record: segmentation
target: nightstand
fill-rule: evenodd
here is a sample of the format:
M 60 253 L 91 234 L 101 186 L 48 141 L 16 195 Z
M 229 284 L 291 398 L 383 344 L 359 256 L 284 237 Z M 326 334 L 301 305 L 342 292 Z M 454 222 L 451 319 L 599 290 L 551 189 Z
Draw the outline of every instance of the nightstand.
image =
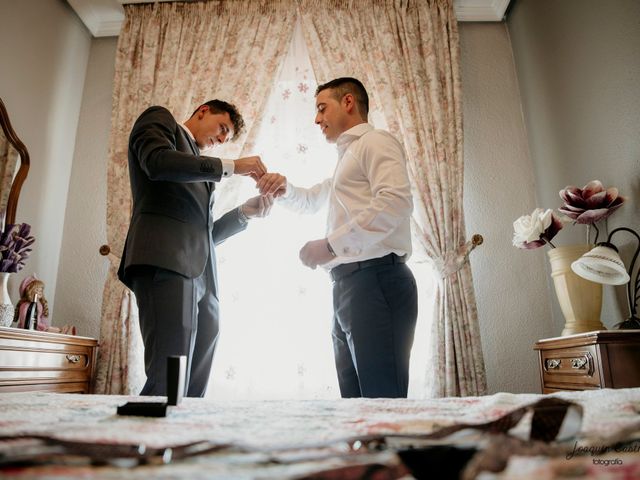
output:
M 0 392 L 30 391 L 76 393 L 92 393 L 97 351 L 97 340 L 93 338 L 5 327 L 0 327 Z
M 582 390 L 608 388 L 640 387 L 640 330 L 603 330 L 539 340 L 533 348 L 540 354 L 538 363 L 543 394 L 564 390 Z

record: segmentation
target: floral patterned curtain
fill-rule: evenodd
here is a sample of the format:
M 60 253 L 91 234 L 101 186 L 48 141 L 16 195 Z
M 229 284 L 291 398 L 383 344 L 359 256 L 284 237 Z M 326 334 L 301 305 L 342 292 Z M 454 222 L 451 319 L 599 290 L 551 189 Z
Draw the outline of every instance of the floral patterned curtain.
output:
M 136 4 L 125 6 L 125 19 L 117 47 L 108 168 L 107 217 L 107 238 L 113 254 L 109 255 L 110 267 L 104 290 L 96 388 L 97 393 L 124 394 L 137 393 L 144 380 L 141 341 L 138 331 L 137 310 L 133 296 L 118 280 L 116 274 L 129 222 L 131 202 L 127 162 L 128 136 L 134 121 L 143 110 L 152 105 L 162 105 L 168 108 L 178 120 L 186 119 L 198 105 L 215 97 L 236 103 L 247 123 L 247 134 L 216 154 L 231 158 L 252 152 L 256 121 L 262 114 L 279 66 L 288 46 L 295 20 L 295 11 L 286 0 L 255 1 L 251 0 L 221 0 L 213 2 Z M 234 197 L 228 190 L 234 189 L 235 181 L 222 183 L 216 198 Z M 223 209 L 229 203 L 228 199 L 216 208 Z
M 341 76 L 354 76 L 363 81 L 370 94 L 372 107 L 383 110 L 390 130 L 404 143 L 413 182 L 415 203 L 414 224 L 420 240 L 419 248 L 423 248 L 440 274 L 440 281 L 437 289 L 431 343 L 432 356 L 427 381 L 432 396 L 479 395 L 486 393 L 486 381 L 471 270 L 467 260 L 474 243 L 466 241 L 462 200 L 463 188 L 463 142 L 460 67 L 458 30 L 451 0 L 327 0 L 321 3 L 314 0 L 299 0 L 299 12 L 316 77 L 320 83 Z

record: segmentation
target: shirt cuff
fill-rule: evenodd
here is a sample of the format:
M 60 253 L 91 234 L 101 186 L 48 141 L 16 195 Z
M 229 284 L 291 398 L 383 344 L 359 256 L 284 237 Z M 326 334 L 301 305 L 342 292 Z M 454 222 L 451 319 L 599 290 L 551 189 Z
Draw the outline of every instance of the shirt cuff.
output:
M 292 196 L 293 192 L 293 187 L 288 181 L 287 184 L 285 188 L 285 193 L 278 197 L 276 200 L 285 200 Z
M 249 222 L 249 218 L 244 212 L 242 208 L 242 206 L 238 207 L 238 218 L 241 224 L 245 225 Z
M 354 228 L 351 222 L 343 225 L 326 237 L 334 250 L 337 256 L 344 257 L 352 257 L 360 255 L 363 252 L 362 243 L 358 237 L 355 226 Z
M 234 161 L 229 159 L 221 159 L 222 167 L 222 177 L 225 178 L 230 176 L 233 175 L 235 167 Z

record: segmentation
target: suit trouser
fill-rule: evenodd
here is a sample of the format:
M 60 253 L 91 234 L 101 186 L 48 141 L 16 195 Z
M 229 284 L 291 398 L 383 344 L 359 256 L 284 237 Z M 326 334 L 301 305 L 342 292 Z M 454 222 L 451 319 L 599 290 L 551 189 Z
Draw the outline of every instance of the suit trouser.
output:
M 409 362 L 417 318 L 417 288 L 412 272 L 405 264 L 396 264 L 367 267 L 334 282 L 333 291 L 334 315 L 333 338 L 335 361 L 342 398 L 359 397 L 383 397 L 394 398 L 407 396 L 409 375 Z
M 213 269 L 210 258 L 202 275 L 193 280 L 171 271 L 152 266 L 137 267 L 131 275 L 131 284 L 137 300 L 139 311 L 140 326 L 145 348 L 145 368 L 147 379 L 140 395 L 166 395 L 167 385 L 166 381 L 167 357 L 171 355 L 185 355 L 187 359 L 185 386 L 186 390 L 185 395 L 192 397 L 203 397 L 206 391 L 219 331 L 219 305 L 216 293 Z

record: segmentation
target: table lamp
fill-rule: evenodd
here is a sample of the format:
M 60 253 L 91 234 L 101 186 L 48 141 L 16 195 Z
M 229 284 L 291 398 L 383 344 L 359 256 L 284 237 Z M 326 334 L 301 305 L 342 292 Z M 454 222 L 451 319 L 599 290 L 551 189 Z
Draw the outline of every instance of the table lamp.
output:
M 633 282 L 630 281 L 633 274 L 636 260 L 640 251 L 640 235 L 630 228 L 620 227 L 611 231 L 606 242 L 597 243 L 594 248 L 572 263 L 571 267 L 574 273 L 587 280 L 601 284 L 614 285 L 627 284 L 627 298 L 629 310 L 629 316 L 625 321 L 618 323 L 616 327 L 622 329 L 640 329 L 640 320 L 637 315 L 637 308 L 640 272 L 636 272 Z M 625 231 L 633 234 L 639 242 L 634 254 L 628 272 L 620 257 L 616 246 L 611 242 L 611 238 L 619 231 Z

